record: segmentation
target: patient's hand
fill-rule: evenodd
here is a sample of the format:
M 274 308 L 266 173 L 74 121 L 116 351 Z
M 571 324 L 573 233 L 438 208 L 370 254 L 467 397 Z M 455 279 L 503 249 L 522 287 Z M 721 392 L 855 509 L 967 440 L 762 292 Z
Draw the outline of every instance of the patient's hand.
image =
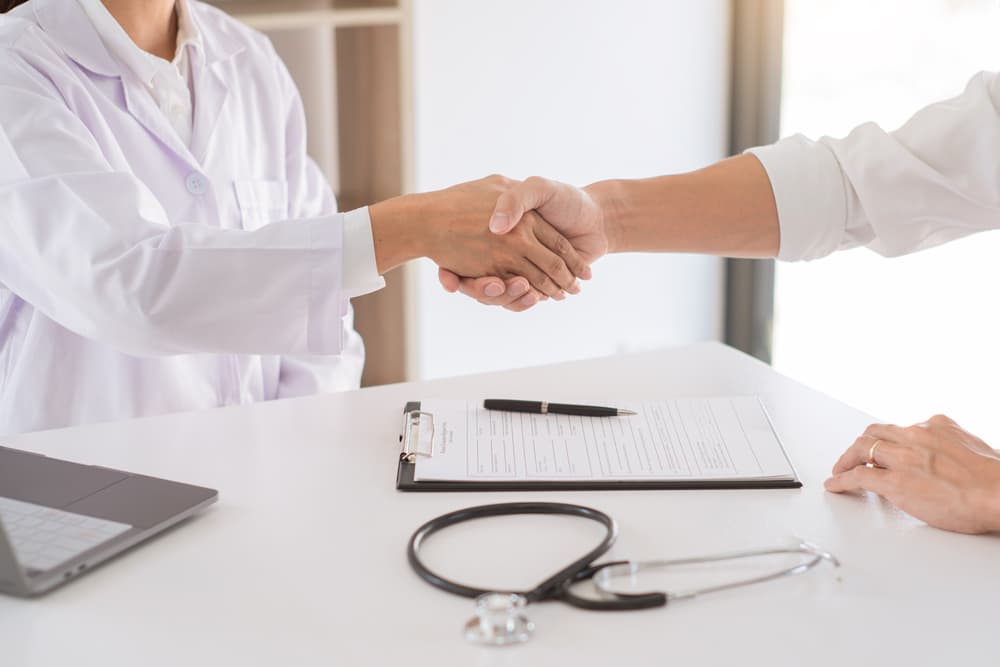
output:
M 532 210 L 562 234 L 564 240 L 556 239 L 557 244 L 568 242 L 588 266 L 609 251 L 609 244 L 602 209 L 587 192 L 569 185 L 533 176 L 522 183 L 512 183 L 498 199 L 489 224 L 490 230 L 499 235 L 517 233 L 525 223 L 533 224 Z M 538 302 L 540 294 L 535 290 L 525 290 L 525 282 L 506 276 L 493 276 L 470 278 L 461 273 L 441 268 L 439 278 L 445 289 L 451 292 L 459 291 L 487 305 L 500 305 L 515 311 L 525 310 Z M 566 247 L 550 246 L 557 254 L 566 255 Z M 581 278 L 590 279 L 590 270 L 577 273 Z
M 838 460 L 833 469 L 833 475 L 824 485 L 831 492 L 871 491 L 885 498 L 908 513 L 936 527 L 964 533 L 981 533 L 1000 530 L 1000 455 L 980 439 L 967 432 L 947 416 L 938 415 L 923 423 L 906 428 L 882 424 L 871 425 Z M 874 468 L 866 465 L 872 447 L 877 440 Z

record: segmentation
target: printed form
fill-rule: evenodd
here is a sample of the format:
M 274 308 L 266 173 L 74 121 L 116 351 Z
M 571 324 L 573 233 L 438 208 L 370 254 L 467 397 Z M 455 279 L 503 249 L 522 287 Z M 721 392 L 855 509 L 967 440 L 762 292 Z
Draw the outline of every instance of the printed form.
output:
M 608 401 L 592 403 L 635 410 L 636 416 L 603 418 L 484 410 L 482 401 L 442 400 L 423 401 L 421 410 L 433 414 L 432 456 L 416 459 L 415 480 L 568 480 L 572 479 L 615 480 L 753 480 L 794 479 L 795 473 L 758 397 L 729 397 L 644 401 Z

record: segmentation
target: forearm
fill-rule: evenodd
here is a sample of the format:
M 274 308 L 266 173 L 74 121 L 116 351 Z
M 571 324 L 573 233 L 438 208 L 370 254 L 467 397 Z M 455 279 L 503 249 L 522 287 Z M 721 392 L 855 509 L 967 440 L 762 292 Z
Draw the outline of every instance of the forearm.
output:
M 776 256 L 779 246 L 779 230 L 777 210 L 769 179 L 762 165 L 754 156 L 748 154 L 725 160 L 703 169 L 683 174 L 636 180 L 617 180 L 598 182 L 585 188 L 601 209 L 611 252 L 647 251 L 703 253 L 735 257 L 763 258 Z
M 427 195 L 407 195 L 384 201 L 369 207 L 376 262 L 379 274 L 383 274 L 413 259 L 426 256 L 427 252 L 424 246 L 427 232 L 426 217 Z

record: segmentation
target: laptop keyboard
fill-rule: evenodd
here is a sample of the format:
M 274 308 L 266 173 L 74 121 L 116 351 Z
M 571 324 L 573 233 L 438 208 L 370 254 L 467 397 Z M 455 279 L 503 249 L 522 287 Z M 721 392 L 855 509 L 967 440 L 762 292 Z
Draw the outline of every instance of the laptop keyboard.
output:
M 129 530 L 132 526 L 11 499 L 0 497 L 0 518 L 20 564 L 26 570 L 49 570 L 100 544 Z

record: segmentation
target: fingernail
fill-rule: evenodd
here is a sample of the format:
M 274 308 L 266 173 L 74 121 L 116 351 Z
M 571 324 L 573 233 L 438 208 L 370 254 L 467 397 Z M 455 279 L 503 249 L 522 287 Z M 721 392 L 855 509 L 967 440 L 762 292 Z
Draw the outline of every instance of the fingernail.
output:
M 538 302 L 538 297 L 534 294 L 527 294 L 520 302 L 521 305 L 529 307 L 536 305 Z
M 581 272 L 580 278 L 586 280 L 590 280 L 592 277 L 592 272 L 590 266 L 585 266 Z
M 500 284 L 493 282 L 486 284 L 484 291 L 487 297 L 497 297 L 504 293 L 504 287 Z
M 517 281 L 512 284 L 509 290 L 510 296 L 516 298 L 525 294 L 528 290 L 528 286 L 522 281 Z
M 504 231 L 509 224 L 510 216 L 505 213 L 494 213 L 490 220 L 489 225 L 489 230 L 495 233 Z
M 574 281 L 574 283 L 569 287 L 567 291 L 571 294 L 576 295 L 580 293 L 581 289 L 578 281 Z

